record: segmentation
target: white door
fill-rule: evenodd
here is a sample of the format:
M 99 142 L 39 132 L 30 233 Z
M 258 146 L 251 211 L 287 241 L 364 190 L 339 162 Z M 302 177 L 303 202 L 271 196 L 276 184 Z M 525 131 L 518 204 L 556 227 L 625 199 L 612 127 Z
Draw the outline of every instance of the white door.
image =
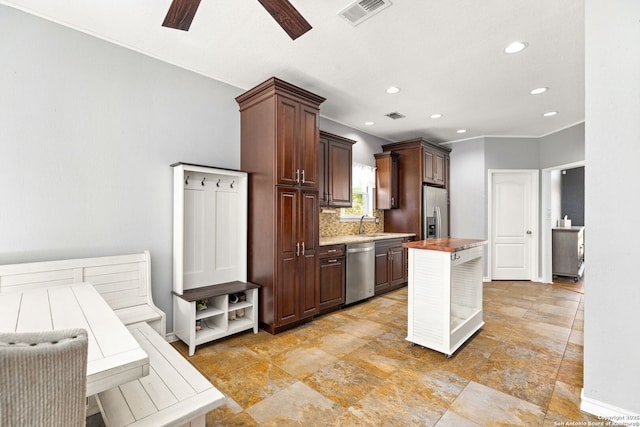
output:
M 534 274 L 537 270 L 537 227 L 538 171 L 520 170 L 518 171 L 490 171 L 491 187 L 491 212 L 490 216 L 491 240 L 491 280 L 535 280 Z

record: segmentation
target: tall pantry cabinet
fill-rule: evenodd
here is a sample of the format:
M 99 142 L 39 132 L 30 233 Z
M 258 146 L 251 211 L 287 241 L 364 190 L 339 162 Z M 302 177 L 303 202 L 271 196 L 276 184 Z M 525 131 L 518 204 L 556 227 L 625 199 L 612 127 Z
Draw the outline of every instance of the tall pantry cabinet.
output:
M 325 99 L 274 77 L 236 98 L 241 113 L 241 169 L 249 173 L 248 264 L 248 280 L 260 285 L 260 323 L 269 333 L 277 333 L 319 312 L 319 177 L 319 106 Z

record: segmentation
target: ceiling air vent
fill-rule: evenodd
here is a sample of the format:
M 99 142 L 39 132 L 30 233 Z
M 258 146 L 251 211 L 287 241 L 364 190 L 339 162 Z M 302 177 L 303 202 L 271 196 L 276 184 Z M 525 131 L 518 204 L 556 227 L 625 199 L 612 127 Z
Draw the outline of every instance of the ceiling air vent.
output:
M 395 119 L 405 118 L 406 116 L 398 112 L 392 112 L 385 115 L 386 116 L 392 119 L 397 120 Z
M 392 5 L 390 0 L 359 0 L 361 1 L 356 1 L 350 4 L 345 8 L 337 13 L 354 26 L 359 24 L 377 13 Z

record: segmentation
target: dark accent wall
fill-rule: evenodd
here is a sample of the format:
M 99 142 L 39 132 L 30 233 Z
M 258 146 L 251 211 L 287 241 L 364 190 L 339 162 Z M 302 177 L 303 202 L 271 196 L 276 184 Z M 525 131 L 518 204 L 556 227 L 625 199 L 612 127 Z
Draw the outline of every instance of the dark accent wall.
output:
M 584 226 L 584 211 L 585 189 L 584 180 L 585 182 L 584 167 L 580 167 L 572 169 L 564 170 L 562 175 L 561 188 L 561 214 L 563 218 L 566 214 L 572 221 L 572 225 L 580 226 Z

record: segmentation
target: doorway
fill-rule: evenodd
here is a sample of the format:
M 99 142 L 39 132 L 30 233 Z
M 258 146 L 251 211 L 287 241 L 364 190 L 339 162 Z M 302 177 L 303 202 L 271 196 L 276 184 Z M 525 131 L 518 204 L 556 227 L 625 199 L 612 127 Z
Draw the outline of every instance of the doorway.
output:
M 489 280 L 536 280 L 538 276 L 538 224 L 539 174 L 538 170 L 489 170 L 488 183 L 489 195 L 489 234 Z
M 582 161 L 573 163 L 560 165 L 548 168 L 542 170 L 542 182 L 541 201 L 542 205 L 541 242 L 541 281 L 545 283 L 553 283 L 552 264 L 552 228 L 557 226 L 557 219 L 565 215 L 569 215 L 569 210 L 565 207 L 567 213 L 563 212 L 562 203 L 562 191 L 557 181 L 561 176 L 563 170 L 571 170 L 585 166 L 585 162 Z

